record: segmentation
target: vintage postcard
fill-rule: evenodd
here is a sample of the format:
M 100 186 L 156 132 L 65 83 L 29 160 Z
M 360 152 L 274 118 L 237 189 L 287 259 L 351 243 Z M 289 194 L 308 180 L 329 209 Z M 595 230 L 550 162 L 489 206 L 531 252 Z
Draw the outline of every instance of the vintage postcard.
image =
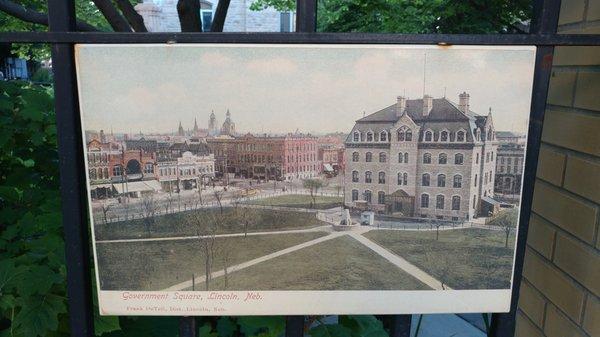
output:
M 340 45 L 197 44 L 193 45 L 77 45 L 76 55 L 89 204 L 100 311 L 106 315 L 203 315 L 386 314 L 464 312 L 501 312 L 509 310 L 535 56 L 535 47 Z

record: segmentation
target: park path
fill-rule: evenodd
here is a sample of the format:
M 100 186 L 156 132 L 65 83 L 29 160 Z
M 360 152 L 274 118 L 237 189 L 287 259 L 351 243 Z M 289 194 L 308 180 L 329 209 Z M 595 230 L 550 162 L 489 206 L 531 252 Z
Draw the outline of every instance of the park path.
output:
M 164 237 L 152 238 L 125 239 L 103 240 L 99 240 L 95 243 L 125 243 L 142 242 L 163 241 L 184 240 L 188 240 L 212 237 L 208 235 L 194 235 L 192 236 Z M 301 229 L 277 231 L 253 232 L 248 232 L 246 236 L 268 235 L 287 234 L 296 233 L 319 232 L 330 232 L 332 228 L 328 225 L 322 225 L 324 226 L 313 227 L 305 229 Z M 219 238 L 238 237 L 242 237 L 246 235 L 245 233 L 231 233 L 229 234 L 222 234 L 214 235 L 214 237 Z
M 278 251 L 270 254 L 266 255 L 232 266 L 228 268 L 228 273 L 232 273 L 249 267 L 275 258 L 310 246 L 326 241 L 339 237 L 345 233 L 339 232 L 334 232 L 325 236 L 309 241 L 290 247 Z M 171 291 L 182 290 L 193 287 L 193 280 L 188 280 L 165 289 L 161 291 Z M 211 279 L 225 275 L 224 269 L 211 273 Z M 202 284 L 205 278 L 205 274 L 196 278 L 196 284 Z
M 424 271 L 409 262 L 403 258 L 393 253 L 365 237 L 359 233 L 355 232 L 349 232 L 350 236 L 364 245 L 396 266 L 412 276 L 435 290 L 452 290 L 448 286 L 442 287 L 442 283 Z

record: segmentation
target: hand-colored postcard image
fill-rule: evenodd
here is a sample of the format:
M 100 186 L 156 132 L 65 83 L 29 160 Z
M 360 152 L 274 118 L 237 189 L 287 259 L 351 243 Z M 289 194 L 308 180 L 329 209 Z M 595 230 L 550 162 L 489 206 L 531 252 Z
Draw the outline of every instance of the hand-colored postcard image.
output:
M 191 45 L 77 45 L 76 55 L 89 204 L 100 311 L 106 315 L 210 315 L 383 314 L 468 312 L 505 312 L 509 310 L 522 186 L 535 53 L 535 47 L 338 45 L 195 44 Z

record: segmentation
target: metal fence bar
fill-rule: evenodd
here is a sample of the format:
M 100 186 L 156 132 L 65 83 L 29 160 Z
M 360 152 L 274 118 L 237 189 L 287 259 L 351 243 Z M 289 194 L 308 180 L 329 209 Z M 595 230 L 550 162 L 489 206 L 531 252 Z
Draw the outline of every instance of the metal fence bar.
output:
M 74 52 L 72 43 L 62 43 L 52 45 L 56 120 L 57 126 L 60 182 L 62 213 L 65 239 L 65 251 L 67 271 L 67 289 L 71 335 L 75 337 L 89 337 L 94 335 L 93 320 L 92 289 L 91 284 L 89 241 L 87 223 L 87 214 L 84 171 L 81 167 L 84 159 L 82 151 L 81 129 L 76 82 Z M 75 29 L 75 9 L 73 0 L 48 0 L 48 13 L 50 30 L 54 32 L 63 32 Z
M 553 46 L 538 47 L 536 54 L 532 97 L 524 178 L 525 183 L 522 190 L 521 208 L 516 246 L 516 253 L 513 280 L 510 313 L 493 313 L 490 326 L 491 332 L 490 337 L 510 337 L 514 336 L 519 294 L 522 277 L 524 259 L 534 188 L 541 137 L 549 84 L 552 68 Z M 537 0 L 534 4 L 534 20 L 532 24 L 532 31 L 537 33 L 556 34 L 560 9 L 561 0 Z
M 470 45 L 526 45 L 549 46 L 600 46 L 600 38 L 596 35 L 574 34 L 409 34 L 355 33 L 308 33 L 304 32 L 290 33 L 175 33 L 83 32 L 1 32 L 0 37 L 0 42 L 29 43 L 84 43 L 117 44 L 129 43 L 133 44 L 196 43 L 236 43 L 311 44 L 419 44 Z

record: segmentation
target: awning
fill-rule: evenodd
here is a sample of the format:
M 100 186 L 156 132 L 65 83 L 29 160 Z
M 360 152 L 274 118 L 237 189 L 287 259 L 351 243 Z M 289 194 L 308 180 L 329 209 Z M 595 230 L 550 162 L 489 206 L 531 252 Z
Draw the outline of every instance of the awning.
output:
M 481 200 L 495 206 L 497 205 L 501 205 L 501 202 L 498 201 L 492 198 L 485 196 L 486 197 L 482 197 Z
M 93 190 L 101 188 L 112 189 L 112 184 L 98 184 L 96 185 L 90 185 L 90 190 Z
M 150 180 L 146 181 L 139 181 L 123 183 L 113 184 L 119 194 L 123 193 L 142 192 L 152 191 L 153 192 L 161 190 L 161 187 L 159 182 L 155 180 Z
M 332 172 L 334 171 L 333 167 L 329 164 L 324 164 L 324 170 L 327 171 Z

